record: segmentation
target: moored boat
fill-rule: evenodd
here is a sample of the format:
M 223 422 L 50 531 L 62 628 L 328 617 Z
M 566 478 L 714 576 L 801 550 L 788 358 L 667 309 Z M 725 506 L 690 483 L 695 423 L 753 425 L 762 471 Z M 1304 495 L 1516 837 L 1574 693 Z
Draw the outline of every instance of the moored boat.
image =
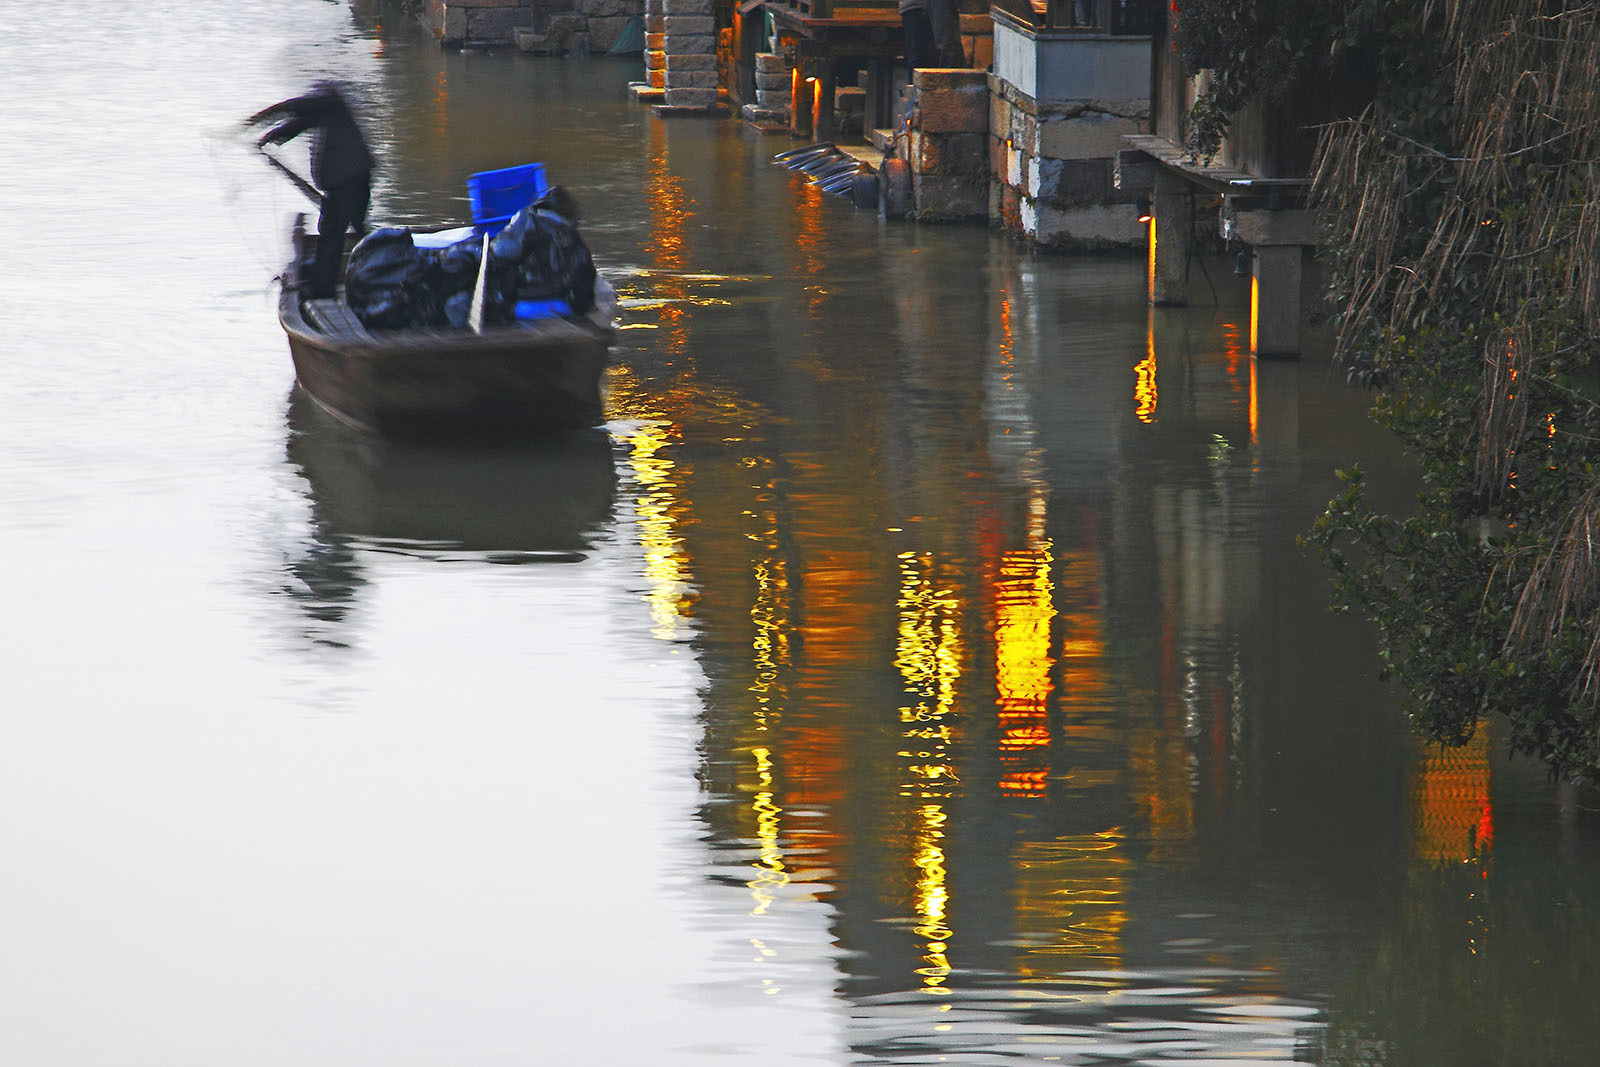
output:
M 602 383 L 611 340 L 615 298 L 608 285 L 597 285 L 597 308 L 585 316 L 556 315 L 484 327 L 482 331 L 442 328 L 367 330 L 340 293 L 329 299 L 307 299 L 300 276 L 307 237 L 304 215 L 295 222 L 292 260 L 283 276 L 278 315 L 287 336 L 299 386 L 317 404 L 342 421 L 367 432 L 408 440 L 485 439 L 530 437 L 597 425 L 602 420 Z

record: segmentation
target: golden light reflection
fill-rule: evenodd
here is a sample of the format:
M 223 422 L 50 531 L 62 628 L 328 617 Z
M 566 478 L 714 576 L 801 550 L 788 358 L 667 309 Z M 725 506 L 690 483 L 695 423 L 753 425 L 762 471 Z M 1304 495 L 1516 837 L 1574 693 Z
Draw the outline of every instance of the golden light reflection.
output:
M 1154 329 L 1154 310 L 1147 314 L 1147 353 L 1145 359 L 1135 366 L 1136 376 L 1135 389 L 1136 415 L 1140 422 L 1151 424 L 1155 422 L 1158 402 Z
M 776 804 L 773 768 L 770 750 L 758 747 L 751 753 L 756 762 L 757 788 L 751 807 L 754 814 L 759 852 L 754 876 L 747 881 L 754 903 L 750 914 L 761 915 L 767 912 L 775 898 L 776 891 L 790 881 L 781 844 L 781 824 L 782 808 Z
M 686 192 L 683 178 L 672 172 L 669 165 L 665 123 L 651 123 L 651 154 L 645 181 L 645 192 L 650 214 L 650 233 L 647 250 L 653 264 L 661 273 L 654 281 L 654 296 L 662 301 L 657 307 L 660 328 L 667 332 L 662 348 L 670 355 L 682 356 L 688 352 L 688 312 L 684 303 L 690 295 L 686 284 L 672 272 L 682 272 L 686 263 L 686 233 L 689 220 L 692 216 L 691 201 Z
M 808 194 L 795 197 L 793 201 L 794 237 L 797 259 L 794 265 L 796 272 L 811 276 L 817 281 L 802 287 L 804 303 L 802 310 L 805 317 L 812 321 L 819 321 L 829 292 L 822 282 L 828 263 L 823 248 L 825 193 L 808 187 L 804 192 Z
M 1053 840 L 1022 843 L 1016 856 L 1017 929 L 1033 941 L 1017 969 L 1023 978 L 1058 979 L 1062 969 L 1061 957 L 1071 957 L 1073 966 L 1118 967 L 1121 960 L 1120 933 L 1129 920 L 1126 905 L 1126 872 L 1131 862 L 1122 852 L 1126 834 L 1119 826 L 1097 833 L 1065 836 Z
M 647 585 L 646 595 L 654 622 L 653 635 L 664 640 L 676 640 L 688 611 L 687 561 L 677 532 L 682 506 L 678 501 L 675 465 L 662 451 L 678 435 L 677 427 L 669 423 L 641 423 L 620 436 L 630 451 L 630 462 L 641 491 L 635 502 L 636 523 L 644 558 L 644 575 Z
M 999 365 L 1009 368 L 1015 365 L 1015 329 L 1013 321 L 1014 311 L 1012 299 L 1005 297 L 1000 300 L 999 317 Z
M 1250 339 L 1250 351 L 1253 353 L 1257 351 L 1258 345 L 1259 302 L 1259 282 L 1256 274 L 1252 271 L 1250 287 L 1250 315 L 1249 319 Z
M 872 655 L 860 640 L 863 606 L 871 601 L 875 572 L 872 555 L 868 550 L 838 545 L 830 545 L 811 554 L 805 572 L 805 609 L 793 628 L 805 653 L 806 667 L 822 670 L 865 661 Z M 801 493 L 790 495 L 798 508 L 814 505 L 840 515 L 850 514 L 848 504 L 819 496 L 806 500 Z
M 773 702 L 779 690 L 780 669 L 789 663 L 789 608 L 785 561 L 780 558 L 771 558 L 755 563 L 756 596 L 751 608 L 751 617 L 755 627 L 752 652 L 755 676 L 749 689 L 756 699 L 755 721 L 757 730 L 767 730 L 770 717 L 774 712 Z
M 1147 223 L 1147 299 L 1153 305 L 1156 301 L 1157 232 L 1155 219 L 1152 217 Z
M 914 929 L 918 936 L 926 939 L 922 958 L 923 966 L 916 969 L 926 992 L 942 994 L 949 992 L 943 986 L 951 970 L 948 957 L 948 945 L 955 935 L 947 923 L 950 901 L 945 854 L 942 845 L 947 815 L 938 803 L 928 803 L 918 807 L 913 861 L 919 872 L 913 896 L 919 923 Z
M 1048 777 L 1047 756 L 1041 751 L 1051 743 L 1048 710 L 1053 662 L 1050 627 L 1055 614 L 1050 576 L 1052 558 L 1050 541 L 1044 540 L 1034 547 L 1002 554 L 994 587 L 997 708 L 999 728 L 998 752 L 1003 771 L 998 785 L 1007 795 L 1042 796 Z
M 899 755 L 909 761 L 901 795 L 928 798 L 949 796 L 959 778 L 947 755 L 952 737 L 950 714 L 955 706 L 957 685 L 961 673 L 960 602 L 951 589 L 940 587 L 931 555 L 907 551 L 899 554 L 900 581 L 895 662 L 906 691 L 917 697 L 916 703 L 899 708 L 905 747 Z
M 1437 867 L 1487 860 L 1492 848 L 1494 827 L 1490 783 L 1490 730 L 1487 722 L 1480 721 L 1470 741 L 1456 749 L 1435 744 L 1427 745 L 1412 787 L 1414 835 L 1414 858 L 1423 867 Z

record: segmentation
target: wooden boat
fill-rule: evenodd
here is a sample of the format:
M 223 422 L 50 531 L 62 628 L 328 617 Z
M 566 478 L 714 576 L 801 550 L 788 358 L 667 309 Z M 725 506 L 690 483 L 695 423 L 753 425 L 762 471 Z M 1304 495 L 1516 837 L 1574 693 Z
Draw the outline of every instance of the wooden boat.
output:
M 295 222 L 292 246 L 295 254 L 284 275 L 279 301 L 279 320 L 287 335 L 299 387 L 324 410 L 360 430 L 407 440 L 494 439 L 529 437 L 597 425 L 602 419 L 602 375 L 607 364 L 615 302 L 609 286 L 600 287 L 610 297 L 588 316 L 543 318 L 473 331 L 444 329 L 368 331 L 341 296 L 322 300 L 305 299 L 299 269 L 316 237 L 306 232 L 304 215 Z

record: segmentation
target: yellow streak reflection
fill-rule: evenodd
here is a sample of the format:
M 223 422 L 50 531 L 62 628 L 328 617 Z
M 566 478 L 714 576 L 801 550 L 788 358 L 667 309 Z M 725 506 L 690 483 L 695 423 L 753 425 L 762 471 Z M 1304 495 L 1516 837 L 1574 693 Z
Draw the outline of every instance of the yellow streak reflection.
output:
M 642 491 L 635 502 L 636 521 L 644 557 L 644 575 L 648 589 L 646 596 L 654 620 L 653 635 L 665 640 L 676 640 L 686 610 L 687 566 L 676 531 L 681 508 L 676 495 L 675 464 L 661 451 L 676 434 L 676 427 L 665 423 L 642 423 L 624 439 L 630 450 L 632 468 Z
M 755 903 L 750 915 L 764 915 L 775 898 L 775 891 L 790 881 L 780 841 L 782 809 L 774 802 L 775 792 L 770 749 L 760 748 L 751 751 L 756 761 L 757 790 L 751 806 L 755 816 L 757 839 L 759 843 L 759 859 L 754 865 L 757 872 L 747 883 Z
M 1257 350 L 1258 338 L 1259 303 L 1259 282 L 1253 270 L 1252 272 L 1250 294 L 1250 350 L 1253 354 Z
M 778 691 L 780 668 L 789 662 L 788 592 L 785 561 L 779 557 L 756 562 L 755 569 L 756 595 L 750 614 L 755 627 L 753 642 L 753 663 L 755 674 L 750 689 L 757 702 L 755 717 L 757 730 L 767 730 L 773 700 Z
M 1249 423 L 1250 441 L 1253 446 L 1258 443 L 1259 411 L 1257 365 L 1253 357 L 1249 365 L 1250 369 L 1249 388 Z
M 926 940 L 922 967 L 916 969 L 926 992 L 943 994 L 949 991 L 941 988 L 951 971 L 948 956 L 948 944 L 955 935 L 947 923 L 950 897 L 945 856 L 941 843 L 944 837 L 943 829 L 948 817 L 939 804 L 931 803 L 919 806 L 913 862 L 920 872 L 913 896 L 919 921 L 914 931 Z
M 1017 856 L 1017 929 L 1050 939 L 1032 947 L 1019 964 L 1019 972 L 1026 978 L 1057 979 L 1064 964 L 1055 957 L 1070 956 L 1075 966 L 1119 967 L 1120 963 L 1120 932 L 1127 923 L 1125 873 L 1131 861 L 1121 853 L 1126 836 L 1120 827 L 1096 833 L 1068 836 L 1049 841 L 1023 843 Z
M 688 352 L 688 313 L 682 302 L 689 297 L 688 287 L 672 274 L 682 270 L 686 262 L 686 233 L 692 210 L 682 177 L 673 173 L 669 165 L 665 123 L 653 123 L 651 127 L 652 151 L 645 182 L 651 224 L 648 248 L 655 267 L 661 272 L 656 278 L 654 295 L 663 301 L 659 306 L 660 327 L 668 332 L 663 348 L 669 355 L 680 356 Z
M 1153 305 L 1156 298 L 1156 263 L 1157 233 L 1155 220 L 1153 216 L 1147 223 L 1147 248 L 1148 252 L 1147 275 L 1147 299 Z
M 1155 423 L 1158 397 L 1156 375 L 1157 367 L 1156 363 L 1154 333 L 1154 314 L 1153 310 L 1147 315 L 1147 357 L 1136 365 L 1136 379 L 1135 388 L 1136 414 L 1140 422 L 1148 424 Z
M 1052 562 L 1051 543 L 1044 539 L 1033 548 L 1008 552 L 1001 556 L 995 588 L 995 644 L 999 759 L 1004 769 L 998 786 L 1010 795 L 1043 796 L 1048 773 L 1044 754 L 1034 751 L 1051 744 L 1047 705 L 1052 688 L 1051 671 L 1054 663 L 1050 630 L 1055 611 L 1050 573 Z
M 895 663 L 907 691 L 919 698 L 915 704 L 899 708 L 905 745 L 900 757 L 913 761 L 906 766 L 901 792 L 903 796 L 926 798 L 948 796 L 960 776 L 947 756 L 952 730 L 947 717 L 953 710 L 960 671 L 960 602 L 951 591 L 938 588 L 931 556 L 908 551 L 899 554 L 900 582 Z

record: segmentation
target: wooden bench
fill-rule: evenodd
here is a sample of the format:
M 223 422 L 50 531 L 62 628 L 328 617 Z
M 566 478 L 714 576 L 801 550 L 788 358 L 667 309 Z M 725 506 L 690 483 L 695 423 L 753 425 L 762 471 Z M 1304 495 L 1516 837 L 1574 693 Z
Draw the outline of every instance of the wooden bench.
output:
M 306 321 L 315 329 L 326 334 L 363 339 L 372 339 L 371 334 L 344 300 L 335 298 L 308 300 L 303 304 Z

